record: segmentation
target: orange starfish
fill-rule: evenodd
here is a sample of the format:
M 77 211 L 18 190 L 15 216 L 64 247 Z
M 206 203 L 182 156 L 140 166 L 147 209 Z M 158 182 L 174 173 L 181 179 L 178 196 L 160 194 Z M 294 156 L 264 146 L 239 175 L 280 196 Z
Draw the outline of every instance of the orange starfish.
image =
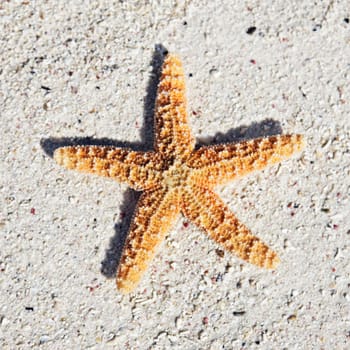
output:
M 201 228 L 215 241 L 244 260 L 261 267 L 274 268 L 279 261 L 276 253 L 254 236 L 246 226 L 240 222 L 213 190 L 215 186 L 282 160 L 303 148 L 303 139 L 301 135 L 281 135 L 245 141 L 237 143 L 202 147 L 195 151 L 195 141 L 192 135 L 187 121 L 184 74 L 181 62 L 176 56 L 169 54 L 164 61 L 156 101 L 154 151 L 142 152 L 113 147 L 93 146 L 76 146 L 62 147 L 55 150 L 54 159 L 61 165 L 67 168 L 108 177 L 128 184 L 131 188 L 143 192 L 140 198 L 130 227 L 117 273 L 117 287 L 124 293 L 128 293 L 136 287 L 148 265 L 154 256 L 158 245 L 163 241 L 165 235 L 174 223 L 180 212 L 191 221 Z

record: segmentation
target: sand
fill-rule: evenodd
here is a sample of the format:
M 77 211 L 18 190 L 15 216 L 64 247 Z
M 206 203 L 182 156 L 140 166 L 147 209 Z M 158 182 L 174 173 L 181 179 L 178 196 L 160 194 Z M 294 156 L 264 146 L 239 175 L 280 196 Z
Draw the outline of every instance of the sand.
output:
M 248 2 L 218 1 L 48 1 L 4 1 L 0 5 L 0 182 L 0 349 L 347 349 L 350 342 L 349 269 L 350 225 L 349 204 L 350 182 L 350 107 L 349 67 L 350 17 L 348 1 L 252 1 Z M 123 185 L 104 178 L 94 177 L 63 169 L 50 158 L 50 150 L 62 142 L 86 139 L 138 149 L 152 148 L 152 106 L 157 78 L 155 57 L 166 49 L 182 57 L 186 73 L 189 121 L 198 144 L 210 144 L 279 133 L 300 133 L 305 135 L 307 145 L 304 152 L 280 164 L 215 189 L 221 197 L 245 224 L 279 254 L 282 262 L 274 272 L 252 266 L 225 252 L 196 227 L 181 217 L 169 234 L 137 290 L 125 297 L 116 290 L 114 279 L 120 239 L 126 232 L 139 195 Z

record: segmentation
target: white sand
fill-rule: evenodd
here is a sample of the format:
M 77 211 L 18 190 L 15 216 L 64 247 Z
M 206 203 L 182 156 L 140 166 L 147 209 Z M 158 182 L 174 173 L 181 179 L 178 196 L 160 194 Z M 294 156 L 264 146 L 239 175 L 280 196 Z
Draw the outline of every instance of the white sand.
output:
M 349 211 L 350 48 L 349 2 L 345 0 L 312 2 L 302 1 L 232 1 L 55 1 L 1 1 L 0 8 L 0 112 L 1 122 L 0 175 L 1 205 L 0 230 L 0 349 L 345 349 L 350 347 L 349 275 L 350 218 Z M 101 262 L 111 261 L 110 240 L 125 230 L 138 197 L 126 187 L 108 180 L 64 170 L 44 153 L 40 143 L 47 138 L 78 137 L 105 138 L 140 148 L 149 147 L 152 129 L 145 122 L 145 98 L 152 68 L 150 64 L 156 43 L 182 56 L 187 76 L 190 123 L 199 143 L 234 141 L 241 126 L 241 136 L 250 137 L 282 129 L 284 133 L 304 133 L 308 145 L 303 153 L 281 164 L 218 189 L 218 193 L 244 223 L 279 253 L 282 262 L 274 273 L 251 266 L 226 253 L 222 256 L 215 245 L 199 229 L 180 218 L 136 291 L 127 297 L 116 292 L 113 271 L 101 273 Z M 245 32 L 253 25 L 257 30 L 249 35 Z

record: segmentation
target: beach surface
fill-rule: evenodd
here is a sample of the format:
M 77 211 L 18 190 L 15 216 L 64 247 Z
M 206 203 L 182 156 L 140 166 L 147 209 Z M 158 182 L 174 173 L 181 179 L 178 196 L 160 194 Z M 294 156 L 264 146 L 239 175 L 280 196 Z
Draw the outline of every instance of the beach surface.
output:
M 348 1 L 198 1 L 12 1 L 0 2 L 0 204 L 0 349 L 211 349 L 348 349 L 350 342 L 350 206 L 350 11 Z M 159 76 L 159 59 L 167 50 L 181 57 L 185 71 L 189 122 L 198 146 L 237 141 L 276 134 L 304 134 L 305 150 L 283 162 L 216 188 L 216 192 L 242 222 L 279 255 L 281 262 L 274 271 L 257 268 L 225 251 L 196 226 L 181 216 L 169 232 L 137 289 L 125 296 L 116 289 L 115 276 L 122 241 L 126 234 L 140 194 L 113 180 L 66 170 L 51 158 L 54 148 L 71 143 L 108 144 L 140 150 L 152 149 L 154 100 Z

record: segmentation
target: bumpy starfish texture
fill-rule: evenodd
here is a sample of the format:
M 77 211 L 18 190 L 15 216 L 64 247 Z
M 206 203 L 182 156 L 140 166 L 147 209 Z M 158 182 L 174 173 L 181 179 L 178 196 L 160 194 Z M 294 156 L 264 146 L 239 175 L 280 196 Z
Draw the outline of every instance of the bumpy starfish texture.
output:
M 263 268 L 274 268 L 279 261 L 275 252 L 253 235 L 247 227 L 240 222 L 213 190 L 214 186 L 221 184 L 283 160 L 302 149 L 303 141 L 302 135 L 281 135 L 245 141 L 237 143 L 202 147 L 195 151 L 195 141 L 192 135 L 187 121 L 184 74 L 181 62 L 175 55 L 168 55 L 164 62 L 157 93 L 155 113 L 155 140 L 154 151 L 140 152 L 113 147 L 85 146 L 73 146 L 57 148 L 53 158 L 64 167 L 111 178 L 121 182 L 126 182 L 131 188 L 143 192 L 140 198 L 130 227 L 117 273 L 117 286 L 124 294 L 134 290 L 155 254 L 157 246 L 161 243 L 181 212 L 191 221 L 201 228 L 215 241 L 244 260 Z

